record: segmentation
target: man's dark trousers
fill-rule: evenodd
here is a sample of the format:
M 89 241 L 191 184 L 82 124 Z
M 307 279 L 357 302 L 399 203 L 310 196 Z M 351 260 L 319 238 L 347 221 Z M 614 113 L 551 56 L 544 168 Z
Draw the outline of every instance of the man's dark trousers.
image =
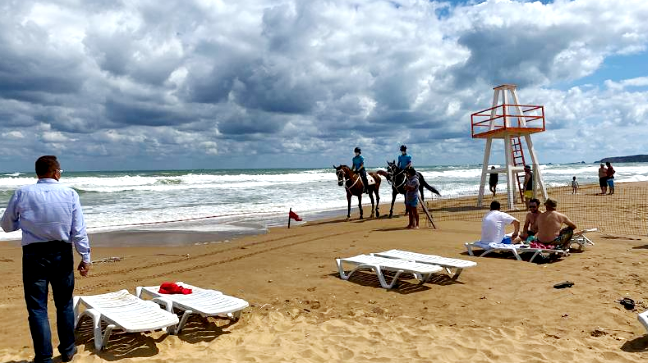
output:
M 57 348 L 63 357 L 72 356 L 75 351 L 74 320 L 73 302 L 74 274 L 72 244 L 60 241 L 33 243 L 23 247 L 23 279 L 25 298 L 29 316 L 29 324 L 35 352 L 34 362 L 51 362 L 53 351 L 51 341 L 51 334 L 47 312 L 48 290 L 48 285 L 51 285 L 57 313 L 57 330 L 60 344 Z

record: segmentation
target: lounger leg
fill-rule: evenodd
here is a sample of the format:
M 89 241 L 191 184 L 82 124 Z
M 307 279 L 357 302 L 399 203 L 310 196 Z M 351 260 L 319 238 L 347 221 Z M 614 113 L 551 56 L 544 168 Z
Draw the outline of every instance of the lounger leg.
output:
M 463 269 L 461 268 L 457 268 L 456 273 L 455 271 L 454 275 L 451 275 L 452 280 L 457 280 L 461 273 L 462 273 Z
M 478 257 L 483 257 L 493 251 L 493 249 L 488 249 L 490 250 L 486 250 Z
M 467 251 L 470 256 L 474 256 L 472 249 L 472 245 L 469 243 L 465 243 L 465 247 L 467 248 Z
M 534 259 L 540 254 L 541 254 L 541 250 L 536 250 L 535 253 L 534 253 L 529 261 L 529 262 L 533 262 Z
M 518 261 L 521 261 L 522 259 L 519 255 L 517 251 L 515 250 L 517 249 L 512 249 L 512 251 L 515 257 Z
M 78 325 L 79 319 L 80 321 L 80 316 L 79 312 L 80 308 L 80 298 L 78 297 L 73 297 L 73 302 L 74 322 L 74 329 L 76 329 Z
M 179 334 L 183 328 L 187 321 L 189 317 L 194 312 L 191 310 L 185 310 L 182 317 L 181 317 L 180 321 L 176 327 L 173 332 L 170 331 L 171 334 Z
M 336 262 L 338 269 L 339 274 L 341 279 L 346 280 L 348 280 L 352 272 L 347 275 L 346 275 L 344 270 L 342 266 L 342 263 L 340 259 L 336 259 Z
M 374 269 L 379 279 L 380 283 L 383 288 L 390 289 L 394 287 L 397 283 L 398 281 L 398 277 L 404 272 L 401 270 L 397 271 L 397 272 L 392 280 L 390 284 L 387 283 L 383 274 L 382 271 L 379 266 L 374 266 Z
M 88 309 L 83 313 L 91 316 L 93 320 L 94 345 L 96 350 L 100 351 L 106 346 L 111 333 L 115 326 L 111 324 L 107 326 L 105 333 L 102 336 L 101 327 L 101 314 L 93 309 Z

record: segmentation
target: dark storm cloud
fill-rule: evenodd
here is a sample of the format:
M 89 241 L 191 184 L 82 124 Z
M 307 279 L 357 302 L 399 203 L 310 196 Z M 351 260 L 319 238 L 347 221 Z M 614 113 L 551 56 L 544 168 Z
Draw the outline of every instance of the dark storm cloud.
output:
M 106 115 L 108 119 L 118 124 L 148 126 L 170 126 L 177 125 L 188 122 L 193 119 L 191 115 L 163 104 L 124 100 L 110 97 L 105 103 Z

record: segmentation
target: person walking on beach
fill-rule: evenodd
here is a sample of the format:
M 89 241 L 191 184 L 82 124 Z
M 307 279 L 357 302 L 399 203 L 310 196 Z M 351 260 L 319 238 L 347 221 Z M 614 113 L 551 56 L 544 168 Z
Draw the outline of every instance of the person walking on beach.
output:
M 486 246 L 490 243 L 505 243 L 509 244 L 518 237 L 520 226 L 520 222 L 514 217 L 506 213 L 500 211 L 501 206 L 498 201 L 492 201 L 490 205 L 490 211 L 483 217 L 482 221 L 481 238 L 479 243 Z M 511 237 L 505 237 L 505 226 L 509 224 L 513 224 L 515 229 Z M 484 248 L 489 248 L 488 246 Z
M 71 188 L 58 184 L 62 171 L 56 156 L 41 156 L 35 163 L 35 170 L 39 180 L 36 184 L 24 186 L 15 191 L 0 221 L 3 231 L 8 232 L 22 229 L 23 267 L 23 278 L 24 292 L 28 313 L 28 318 L 35 354 L 34 362 L 51 362 L 53 353 L 48 315 L 48 285 L 51 285 L 57 313 L 57 330 L 60 343 L 58 347 L 63 362 L 71 361 L 77 350 L 75 345 L 73 299 L 74 273 L 72 244 L 83 259 L 77 268 L 82 276 L 86 276 L 91 266 L 90 249 L 83 215 L 77 192 Z
M 400 146 L 401 155 L 398 156 L 398 167 L 402 170 L 409 169 L 412 165 L 412 158 L 411 156 L 407 154 L 407 148 L 404 144 Z
M 405 199 L 406 208 L 409 215 L 409 223 L 407 229 L 419 229 L 419 216 L 417 207 L 418 205 L 419 181 L 415 169 L 410 167 L 411 168 L 406 169 L 407 179 L 405 186 L 406 192 Z
M 489 188 L 494 198 L 496 195 L 496 189 L 498 182 L 498 173 L 494 171 L 495 167 L 496 166 L 491 166 L 491 171 L 489 177 Z
M 574 232 L 577 227 L 567 216 L 561 213 L 557 212 L 557 201 L 553 199 L 549 198 L 544 203 L 546 211 L 537 217 L 538 232 L 536 236 L 537 240 L 536 244 L 531 247 L 542 248 L 557 248 L 568 249 Z M 561 229 L 563 224 L 568 226 L 565 228 Z
M 526 165 L 524 168 L 525 174 L 523 186 L 524 188 L 524 194 L 526 207 L 528 208 L 530 200 L 534 197 L 534 193 L 533 174 L 529 165 Z
M 572 194 L 577 194 L 577 193 L 579 186 L 578 182 L 576 180 L 576 176 L 573 176 L 572 183 L 571 181 L 572 190 Z
M 368 182 L 367 180 L 366 171 L 364 165 L 364 158 L 361 154 L 361 150 L 358 146 L 354 150 L 355 155 L 352 161 L 352 171 L 359 173 L 363 184 L 363 193 L 367 193 Z
M 599 170 L 598 168 L 599 183 L 601 190 L 601 194 L 599 195 L 605 195 L 607 192 L 607 169 L 606 169 L 604 164 L 602 163 L 601 162 Z
M 520 238 L 525 241 L 532 237 L 536 235 L 538 231 L 537 220 L 538 216 L 542 213 L 539 209 L 540 202 L 537 198 L 532 198 L 529 202 L 529 211 L 526 215 L 524 225 L 522 229 L 522 233 L 520 234 Z
M 614 181 L 614 177 L 615 171 L 610 162 L 606 162 L 607 169 L 606 170 L 607 179 L 607 183 L 609 190 L 609 194 L 607 195 L 611 195 L 614 194 L 614 188 L 615 190 Z

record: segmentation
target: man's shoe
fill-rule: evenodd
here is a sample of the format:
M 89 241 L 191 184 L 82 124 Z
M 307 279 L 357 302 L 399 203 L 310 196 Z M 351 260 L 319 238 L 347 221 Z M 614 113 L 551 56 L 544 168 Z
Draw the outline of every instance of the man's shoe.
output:
M 62 362 L 70 362 L 72 361 L 74 357 L 77 352 L 77 348 L 75 347 L 73 351 L 70 355 L 66 355 L 62 354 L 61 356 Z

